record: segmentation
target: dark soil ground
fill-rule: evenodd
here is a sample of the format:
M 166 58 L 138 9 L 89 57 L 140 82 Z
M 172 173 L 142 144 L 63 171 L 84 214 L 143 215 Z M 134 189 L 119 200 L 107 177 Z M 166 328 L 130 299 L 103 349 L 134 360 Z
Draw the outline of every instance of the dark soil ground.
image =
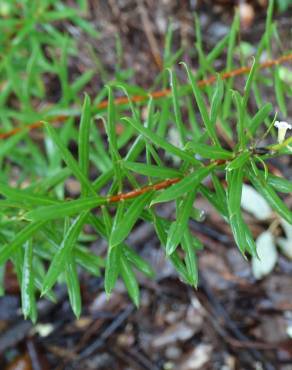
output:
M 103 289 L 103 280 L 82 275 L 83 312 L 80 320 L 76 321 L 69 306 L 65 290 L 60 286 L 57 291 L 58 303 L 54 305 L 45 301 L 40 303 L 40 320 L 35 328 L 21 317 L 18 292 L 14 294 L 13 279 L 7 278 L 10 294 L 0 300 L 0 353 L 4 353 L 1 359 L 0 369 L 10 370 L 83 369 L 144 370 L 243 369 L 275 369 L 288 370 L 292 368 L 292 261 L 280 254 L 275 270 L 261 281 L 256 281 L 252 274 L 250 264 L 244 260 L 237 250 L 229 229 L 202 200 L 201 206 L 206 212 L 205 223 L 193 223 L 193 228 L 206 247 L 199 256 L 200 284 L 197 291 L 180 282 L 172 267 L 166 261 L 152 228 L 141 224 L 131 234 L 131 244 L 158 270 L 155 282 L 140 277 L 142 292 L 141 307 L 137 310 L 131 304 L 122 284 L 118 286 L 108 302 Z M 88 91 L 93 92 L 100 88 L 105 80 L 111 79 L 117 62 L 124 69 L 133 68 L 131 82 L 150 89 L 160 69 L 163 45 L 168 19 L 172 18 L 174 26 L 174 48 L 181 44 L 187 51 L 192 50 L 194 41 L 193 11 L 197 10 L 202 24 L 206 50 L 210 49 L 228 32 L 233 13 L 233 1 L 111 0 L 107 1 L 91 1 L 91 18 L 102 36 L 98 43 L 91 43 L 92 49 L 100 61 L 100 76 L 91 81 Z M 264 28 L 265 12 L 264 1 L 254 1 L 251 8 L 244 8 L 242 17 L 243 29 L 241 37 L 255 45 Z M 94 61 L 84 42 L 84 34 L 74 35 L 80 38 L 80 56 L 69 66 L 72 76 L 82 69 L 90 68 Z M 277 15 L 284 46 L 290 42 L 292 21 L 290 10 Z M 270 225 L 249 218 L 254 235 L 258 235 Z M 116 34 L 120 35 L 124 55 L 118 60 L 115 52 Z M 284 158 L 279 166 L 289 176 L 289 162 Z M 185 56 L 195 67 L 196 61 L 189 52 Z M 218 70 L 224 67 L 224 60 L 218 60 Z M 287 199 L 288 205 L 292 206 L 291 194 Z M 76 32 L 71 26 L 69 32 Z M 166 209 L 169 214 L 173 211 Z

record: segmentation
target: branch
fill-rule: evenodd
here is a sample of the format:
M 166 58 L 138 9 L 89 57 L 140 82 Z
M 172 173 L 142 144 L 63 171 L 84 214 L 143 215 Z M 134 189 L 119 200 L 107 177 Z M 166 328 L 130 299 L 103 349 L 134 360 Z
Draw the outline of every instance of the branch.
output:
M 0 133 L 0 140 L 8 138 L 17 134 L 18 133 L 27 131 L 29 132 L 36 129 L 41 127 L 43 125 L 43 121 L 41 120 L 23 127 L 17 127 L 7 132 Z M 150 93 L 146 95 L 136 95 L 130 98 L 130 102 L 142 102 L 147 100 L 150 96 L 156 100 L 167 96 L 171 94 L 171 89 L 165 89 Z M 276 65 L 286 63 L 284 62 L 292 61 L 292 53 L 284 55 L 276 59 L 268 60 L 264 62 L 259 65 L 259 69 L 264 69 L 269 68 Z M 228 72 L 222 72 L 220 75 L 223 80 L 248 73 L 251 69 L 251 66 L 245 66 L 240 68 L 232 70 Z M 210 76 L 209 78 L 201 80 L 197 82 L 198 86 L 201 87 L 207 86 L 213 84 L 216 80 L 216 76 Z M 59 115 L 54 117 L 50 118 L 49 122 L 54 125 L 58 123 L 64 122 L 70 115 Z M 115 104 L 118 105 L 128 104 L 129 101 L 128 97 L 120 97 L 115 99 Z M 103 109 L 107 108 L 108 104 L 108 100 L 105 100 L 95 106 L 98 109 Z

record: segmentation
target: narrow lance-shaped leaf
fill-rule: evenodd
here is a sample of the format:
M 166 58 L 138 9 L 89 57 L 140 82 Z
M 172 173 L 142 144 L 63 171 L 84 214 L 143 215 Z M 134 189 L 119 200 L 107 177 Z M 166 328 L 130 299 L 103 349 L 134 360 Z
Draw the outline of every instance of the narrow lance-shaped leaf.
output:
M 256 189 L 266 200 L 275 211 L 288 222 L 292 225 L 292 213 L 279 197 L 271 186 L 265 181 L 264 176 L 263 178 L 259 172 L 257 177 L 252 170 L 248 170 L 248 176 L 252 183 Z
M 80 122 L 78 142 L 78 146 L 79 166 L 81 171 L 87 179 L 88 178 L 89 162 L 89 140 L 90 132 L 91 112 L 90 99 L 88 95 L 85 95 L 85 97 L 82 109 L 82 113 Z M 83 195 L 87 195 L 88 189 L 83 186 L 82 191 Z
M 95 276 L 99 276 L 101 275 L 100 268 L 105 266 L 104 260 L 99 256 L 95 255 L 94 253 L 90 252 L 86 249 L 80 249 L 80 247 L 77 247 L 75 251 L 75 259 L 76 263 Z
M 64 271 L 64 267 L 67 260 L 68 256 L 70 256 L 77 240 L 84 224 L 85 224 L 88 214 L 87 212 L 82 212 L 80 216 L 77 217 L 68 230 L 56 254 L 55 254 L 43 283 L 42 294 L 43 295 L 49 290 L 50 290 L 55 283 L 60 274 Z
M 194 197 L 195 199 L 196 189 L 188 193 L 186 197 L 182 200 L 177 213 L 177 220 L 173 222 L 169 230 L 167 240 L 166 247 L 166 251 L 167 255 L 171 255 L 175 250 L 181 241 L 186 230 L 188 225 L 188 221 L 193 207 Z
M 181 196 L 187 192 L 191 191 L 195 191 L 196 188 L 205 177 L 211 172 L 215 165 L 215 163 L 206 167 L 194 170 L 194 172 L 185 177 L 181 181 L 165 190 L 160 194 L 159 194 L 152 200 L 151 205 L 153 205 L 157 203 L 166 202 L 176 199 Z
M 267 104 L 263 105 L 251 120 L 249 126 L 249 131 L 252 137 L 256 132 L 261 123 L 263 123 L 272 111 L 273 109 L 273 107 L 271 103 L 265 103 Z
M 122 166 L 136 173 L 142 174 L 142 175 L 161 178 L 165 179 L 166 178 L 171 178 L 180 177 L 183 175 L 180 171 L 166 167 L 162 167 L 154 165 L 146 164 L 142 163 L 124 161 Z
M 194 153 L 198 154 L 204 158 L 215 159 L 232 159 L 234 155 L 233 153 L 220 147 L 214 145 L 210 146 L 205 144 L 190 142 L 186 143 L 186 148 Z
M 17 234 L 13 241 L 8 244 L 4 245 L 0 250 L 0 265 L 6 262 L 12 255 L 16 250 L 16 249 L 20 247 L 28 240 L 40 229 L 45 225 L 45 221 L 40 221 L 36 222 L 31 222 L 20 231 Z
M 110 239 L 110 246 L 112 247 L 117 245 L 124 241 L 130 232 L 136 222 L 140 216 L 144 208 L 150 201 L 153 195 L 151 191 L 136 198 L 131 204 L 121 220 L 112 231 Z
M 67 178 L 71 175 L 71 170 L 68 168 L 62 168 L 64 169 L 59 169 L 54 173 L 53 173 L 47 177 L 42 179 L 41 180 L 34 183 L 33 183 L 25 189 L 26 191 L 33 192 L 37 192 L 38 196 L 42 194 L 47 194 L 50 189 L 55 187 L 61 183 L 64 183 Z
M 175 116 L 175 120 L 176 126 L 180 136 L 180 140 L 182 144 L 185 144 L 185 128 L 183 124 L 180 108 L 179 103 L 179 97 L 177 83 L 177 79 L 175 73 L 170 69 L 168 69 L 170 77 L 170 81 L 172 93 L 172 98 Z
M 34 210 L 27 212 L 23 217 L 28 220 L 39 221 L 45 221 L 52 220 L 74 215 L 83 211 L 89 210 L 104 204 L 107 204 L 108 202 L 107 198 L 103 197 L 93 197 L 89 198 L 83 198 L 75 200 L 61 202 L 57 205 L 43 207 L 39 207 Z
M 58 148 L 61 154 L 63 159 L 71 170 L 75 177 L 80 181 L 81 185 L 89 191 L 94 195 L 95 195 L 95 191 L 92 185 L 82 171 L 73 156 L 70 152 L 65 146 L 54 128 L 50 125 L 51 124 L 45 123 L 49 136 L 50 136 L 54 143 Z
M 120 263 L 121 245 L 113 247 L 109 245 L 108 248 L 106 260 L 105 271 L 104 285 L 106 294 L 108 296 L 110 295 L 115 285 L 119 275 L 120 271 Z M 124 204 L 120 203 L 118 206 L 116 216 L 114 220 L 114 228 L 113 223 L 107 208 L 102 206 L 102 213 L 103 217 L 104 229 L 103 236 L 108 240 L 110 236 L 112 229 L 115 228 L 120 219 L 124 209 Z
M 160 136 L 156 134 L 147 128 L 144 127 L 131 118 L 123 118 L 123 120 L 127 122 L 133 126 L 139 133 L 159 147 L 163 149 L 167 152 L 176 156 L 184 160 L 189 163 L 194 165 L 201 166 L 201 165 L 200 161 L 196 160 L 193 156 L 188 153 L 169 143 L 163 138 Z
M 250 152 L 246 151 L 244 151 L 237 156 L 227 165 L 226 169 L 227 171 L 231 171 L 237 169 L 241 167 L 243 167 L 250 157 Z
M 105 272 L 104 285 L 106 294 L 108 297 L 111 293 L 115 285 L 119 275 L 120 271 L 120 246 L 110 247 L 109 245 L 106 261 Z
M 0 151 L 0 160 L 1 160 L 8 154 L 6 153 L 10 153 L 13 148 L 15 148 L 19 141 L 27 134 L 25 129 L 25 131 L 14 135 L 8 139 L 4 141 L 1 142 Z
M 41 291 L 42 287 L 42 284 L 45 274 L 44 266 L 43 265 L 39 258 L 35 255 L 38 251 L 35 251 L 33 260 L 34 276 L 34 285 L 36 290 Z M 54 303 L 58 302 L 57 301 L 57 299 L 55 293 L 51 290 L 46 293 L 45 298 L 49 300 Z
M 80 287 L 77 269 L 75 261 L 75 257 L 74 254 L 68 254 L 65 266 L 65 270 L 66 282 L 68 289 L 69 298 L 72 309 L 76 317 L 79 318 L 81 313 L 81 300 Z
M 198 283 L 198 272 L 197 259 L 192 241 L 192 236 L 189 230 L 190 229 L 186 229 L 183 236 L 181 244 L 185 252 L 185 259 L 187 270 L 189 277 L 192 286 L 197 287 Z
M 209 135 L 212 140 L 216 145 L 220 146 L 220 143 L 216 134 L 214 123 L 215 122 L 212 123 L 209 117 L 205 103 L 200 90 L 191 72 L 188 67 L 185 63 L 182 63 L 185 68 L 187 72 L 188 78 L 191 84 L 192 90 L 194 94 L 200 113 L 202 117 L 203 122 Z
M 240 209 L 242 192 L 243 176 L 243 168 L 241 167 L 231 172 L 227 172 L 228 194 L 228 207 L 231 214 L 236 213 L 241 210 Z
M 134 250 L 130 248 L 125 245 L 123 245 L 123 253 L 126 258 L 133 264 L 133 266 L 142 272 L 147 276 L 153 278 L 155 275 L 155 273 L 150 264 L 141 258 Z
M 274 72 L 275 84 L 275 89 L 277 102 L 281 112 L 284 115 L 282 116 L 287 116 L 287 110 L 285 100 L 285 94 L 283 86 L 283 83 L 280 77 L 279 68 L 279 66 L 275 66 Z
M 108 121 L 105 125 L 105 127 L 107 134 L 109 144 L 109 148 L 111 156 L 113 163 L 113 167 L 116 178 L 118 182 L 119 190 L 121 190 L 122 184 L 122 175 L 119 163 L 120 157 L 118 150 L 117 138 L 115 120 L 116 122 L 116 114 L 112 90 L 113 89 L 108 85 Z
M 246 226 L 242 218 L 241 214 L 238 212 L 230 215 L 230 224 L 233 235 L 236 243 L 239 249 L 245 257 L 245 253 L 248 249 L 249 243 L 248 245 L 247 239 Z M 256 251 L 256 247 L 254 247 L 255 252 Z
M 168 257 L 176 270 L 185 282 L 187 282 L 191 283 L 186 269 L 177 252 L 176 251 Z M 161 219 L 152 211 L 154 227 L 158 237 L 163 247 L 167 246 L 166 245 L 167 238 L 167 234 L 165 230 L 165 226 L 163 224 Z
M 267 181 L 267 183 L 271 186 L 276 190 L 280 192 L 287 193 L 292 193 L 292 182 L 284 178 L 280 177 L 270 174 L 268 174 Z M 261 174 L 264 178 L 264 172 L 260 171 Z
M 58 203 L 58 200 L 55 200 L 48 197 L 36 195 L 23 189 L 19 189 L 10 187 L 6 184 L 0 183 L 0 194 L 4 195 L 5 197 L 9 199 L 13 199 L 14 201 L 19 202 L 23 204 L 26 204 L 31 207 L 38 205 L 44 205 L 44 206 Z
M 240 19 L 239 12 L 236 12 L 235 16 L 233 20 L 229 34 L 226 63 L 226 71 L 228 71 L 232 70 L 234 61 L 234 51 L 236 43 L 236 38 L 240 25 Z M 224 99 L 222 110 L 223 110 L 223 120 L 227 119 L 230 115 L 231 109 L 230 110 L 232 91 L 233 79 L 231 76 L 226 82 L 226 93 Z
M 258 58 L 254 58 L 250 71 L 248 75 L 244 90 L 244 95 L 242 105 L 243 103 L 243 108 L 246 109 L 252 86 L 252 83 L 254 79 L 258 64 Z
M 25 318 L 29 317 L 28 316 L 36 318 L 36 305 L 34 287 L 34 283 L 33 260 L 33 248 L 32 241 L 28 240 L 24 245 L 24 261 L 22 271 L 21 287 L 22 309 Z
M 120 272 L 128 292 L 132 300 L 136 306 L 137 308 L 139 305 L 140 296 L 139 291 L 139 286 L 135 275 L 128 260 L 127 259 L 123 254 L 121 254 L 120 267 Z
M 240 208 L 241 204 L 242 185 L 243 179 L 243 168 L 241 167 L 230 172 L 227 172 L 228 194 L 227 205 L 228 203 L 229 218 L 230 224 L 235 241 L 241 252 L 244 255 L 246 251 L 247 251 L 253 255 L 256 255 L 256 246 L 251 234 L 247 226 L 244 222 L 242 217 Z
M 216 122 L 220 108 L 221 108 L 224 91 L 224 84 L 222 79 L 220 75 L 218 75 L 217 78 L 216 86 L 214 92 L 211 103 L 211 108 L 210 117 L 211 125 L 215 127 L 216 126 Z
M 222 217 L 226 220 L 228 220 L 228 213 L 225 205 L 225 201 L 226 197 L 221 200 L 216 193 L 212 192 L 208 187 L 202 184 L 200 184 L 198 188 L 201 193 L 218 212 L 218 213 L 222 215 Z
M 245 113 L 244 100 L 239 93 L 240 92 L 234 91 L 233 94 L 237 111 L 237 120 L 236 124 L 237 132 L 237 136 L 239 144 L 240 149 L 241 149 L 245 148 L 246 144 L 245 123 Z

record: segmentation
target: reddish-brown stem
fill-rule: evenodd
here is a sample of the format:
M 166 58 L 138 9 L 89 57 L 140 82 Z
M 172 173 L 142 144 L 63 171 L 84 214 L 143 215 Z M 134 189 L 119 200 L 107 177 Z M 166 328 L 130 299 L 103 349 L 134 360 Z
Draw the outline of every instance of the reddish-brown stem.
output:
M 110 203 L 114 203 L 134 198 L 147 192 L 160 190 L 165 189 L 176 183 L 180 182 L 184 177 L 184 176 L 180 178 L 175 178 L 164 180 L 158 183 L 150 185 L 147 185 L 141 188 L 137 189 L 135 189 L 126 193 L 122 193 L 108 197 L 107 200 Z M 219 166 L 224 164 L 228 161 L 225 159 L 219 159 L 215 161 L 210 162 L 214 164 L 215 164 Z
M 31 124 L 25 126 L 17 127 L 9 131 L 4 133 L 0 133 L 0 139 L 5 139 L 10 137 L 20 132 L 25 131 L 31 131 L 38 128 L 42 126 L 42 121 L 38 121 Z M 156 91 L 149 94 L 141 95 L 135 95 L 129 99 L 133 102 L 139 102 L 146 101 L 150 96 L 154 99 L 158 99 L 166 96 L 171 93 L 171 89 L 163 89 L 165 90 Z M 275 65 L 281 64 L 292 60 L 292 53 L 284 55 L 276 59 L 266 61 L 260 64 L 259 67 L 261 69 L 269 68 Z M 229 78 L 244 74 L 249 72 L 252 66 L 245 66 L 228 72 L 224 72 L 220 74 L 223 80 Z M 212 84 L 216 81 L 216 76 L 210 76 L 209 78 L 198 81 L 198 86 L 203 87 Z M 69 117 L 66 115 L 61 115 L 53 117 L 48 120 L 53 124 L 63 122 Z M 115 104 L 120 105 L 127 104 L 129 100 L 127 97 L 120 97 L 115 99 Z M 100 102 L 96 107 L 98 109 L 103 109 L 107 108 L 108 104 L 107 100 Z
M 182 178 L 174 178 L 172 179 L 168 179 L 158 183 L 152 185 L 148 185 L 143 187 L 139 189 L 136 189 L 126 193 L 122 193 L 108 197 L 108 202 L 111 203 L 115 203 L 120 201 L 125 200 L 131 199 L 136 197 L 147 192 L 160 190 L 163 189 L 167 188 L 172 185 L 179 182 Z

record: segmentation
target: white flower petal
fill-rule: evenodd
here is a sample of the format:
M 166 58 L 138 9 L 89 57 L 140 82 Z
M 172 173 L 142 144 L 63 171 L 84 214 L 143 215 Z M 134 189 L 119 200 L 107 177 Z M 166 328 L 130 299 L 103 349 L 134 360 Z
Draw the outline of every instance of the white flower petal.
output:
M 279 129 L 292 129 L 292 125 L 287 123 L 286 121 L 275 121 L 274 126 Z

